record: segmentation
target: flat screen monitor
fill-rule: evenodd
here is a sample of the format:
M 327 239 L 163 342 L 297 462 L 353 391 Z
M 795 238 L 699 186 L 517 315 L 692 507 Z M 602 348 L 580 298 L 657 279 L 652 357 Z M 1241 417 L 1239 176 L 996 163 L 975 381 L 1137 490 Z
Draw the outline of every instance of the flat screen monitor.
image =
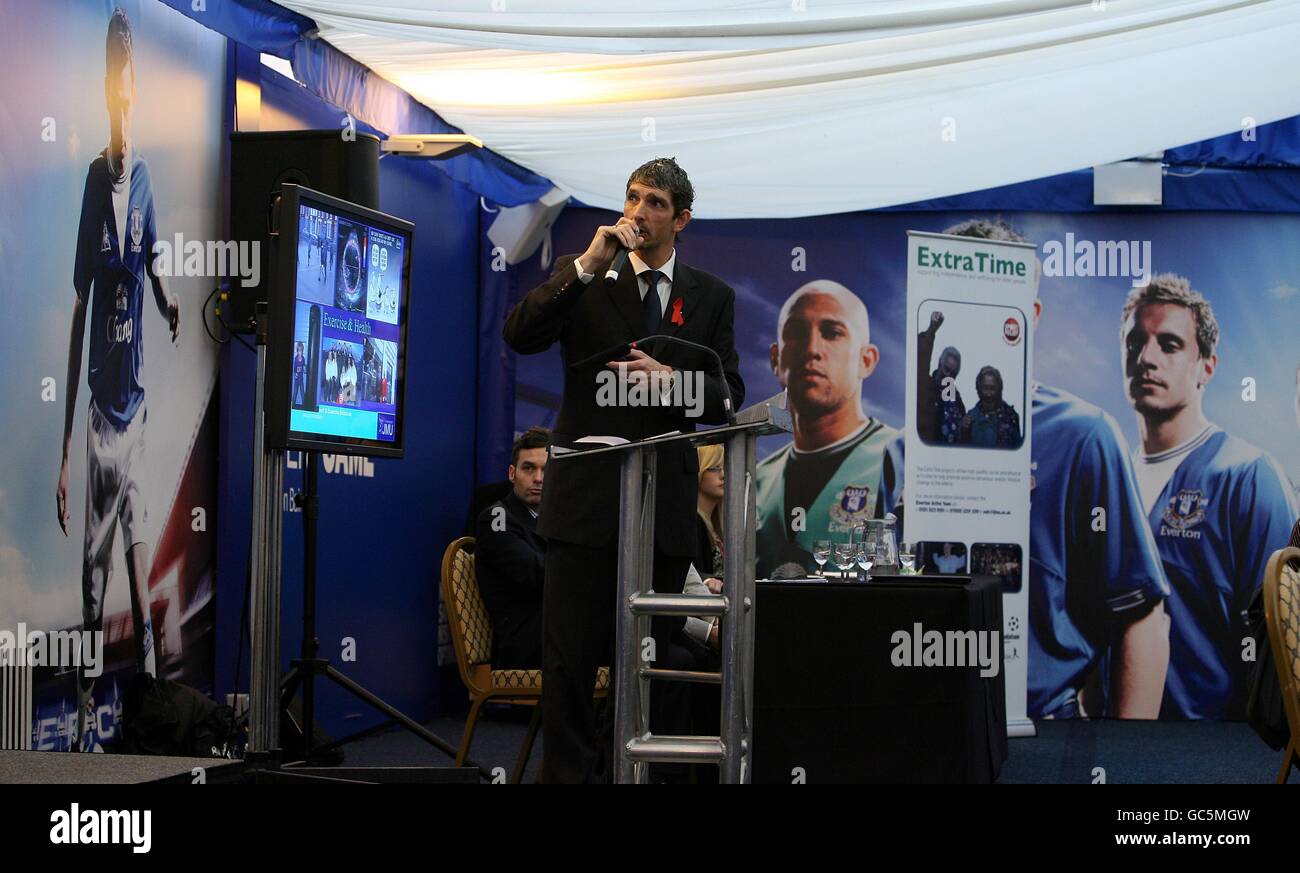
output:
M 403 423 L 411 258 L 414 224 L 298 185 L 284 184 L 276 214 L 279 231 L 276 244 L 274 281 L 270 290 L 268 342 L 264 394 L 267 440 L 270 447 L 394 458 L 404 454 Z

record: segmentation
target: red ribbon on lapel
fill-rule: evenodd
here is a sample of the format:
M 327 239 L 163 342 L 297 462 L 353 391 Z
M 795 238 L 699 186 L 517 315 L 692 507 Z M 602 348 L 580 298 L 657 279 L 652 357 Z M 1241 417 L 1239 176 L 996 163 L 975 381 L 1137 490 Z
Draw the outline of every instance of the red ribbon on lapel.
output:
M 682 310 L 684 302 L 683 298 L 678 298 L 672 302 L 673 312 L 670 321 L 675 325 L 680 326 L 684 325 L 684 319 L 682 314 Z

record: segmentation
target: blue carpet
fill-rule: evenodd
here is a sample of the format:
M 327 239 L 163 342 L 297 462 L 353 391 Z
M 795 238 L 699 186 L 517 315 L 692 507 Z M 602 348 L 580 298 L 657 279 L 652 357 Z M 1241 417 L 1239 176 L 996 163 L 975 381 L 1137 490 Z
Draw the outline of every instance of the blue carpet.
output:
M 1104 720 L 1038 721 L 1038 737 L 1009 739 L 1009 756 L 1003 767 L 1000 784 L 1087 783 L 1097 781 L 1093 768 L 1102 768 L 1108 784 L 1272 783 L 1281 764 L 1282 752 L 1270 749 L 1245 722 L 1155 722 Z M 1300 777 L 1293 769 L 1290 781 L 1300 783 Z
M 498 709 L 485 708 L 479 718 L 470 752 L 470 758 L 490 771 L 503 767 L 506 780 L 513 771 L 517 757 L 527 731 L 531 708 L 502 706 Z M 346 764 L 357 766 L 450 766 L 454 760 L 425 741 L 398 726 L 382 733 L 350 743 L 344 748 Z M 465 724 L 465 715 L 441 718 L 425 723 L 425 727 L 454 747 L 459 747 Z M 535 781 L 540 772 L 543 742 L 539 729 L 523 780 L 526 784 Z
M 1105 781 L 1111 784 L 1272 783 L 1281 764 L 1282 753 L 1273 751 L 1244 723 L 1077 720 L 1038 722 L 1038 737 L 1009 739 L 1009 754 L 998 781 L 1003 784 L 1090 783 L 1099 779 L 1094 769 L 1103 768 Z M 346 746 L 346 763 L 359 766 L 448 765 L 452 761 L 427 743 L 402 730 L 396 728 Z M 490 770 L 501 766 L 508 777 L 528 726 L 528 709 L 490 711 L 481 716 L 470 756 Z M 464 716 L 436 719 L 425 726 L 456 747 L 464 727 Z M 539 731 L 524 782 L 534 782 L 541 766 L 542 741 Z M 1300 784 L 1300 774 L 1293 770 L 1290 782 Z

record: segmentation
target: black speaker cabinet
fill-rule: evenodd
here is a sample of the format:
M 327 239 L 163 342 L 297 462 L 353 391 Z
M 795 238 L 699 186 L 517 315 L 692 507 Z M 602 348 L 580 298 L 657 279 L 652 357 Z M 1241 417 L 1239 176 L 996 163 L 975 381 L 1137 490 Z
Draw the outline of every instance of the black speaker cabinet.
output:
M 381 141 L 371 134 L 359 133 L 346 139 L 341 129 L 231 133 L 230 181 L 231 241 L 258 241 L 261 254 L 259 284 L 245 288 L 239 280 L 231 280 L 229 300 L 222 311 L 232 330 L 252 332 L 255 303 L 267 300 L 269 281 L 273 281 L 275 253 L 270 231 L 273 209 L 281 183 L 297 183 L 372 209 L 379 209 L 378 165 Z

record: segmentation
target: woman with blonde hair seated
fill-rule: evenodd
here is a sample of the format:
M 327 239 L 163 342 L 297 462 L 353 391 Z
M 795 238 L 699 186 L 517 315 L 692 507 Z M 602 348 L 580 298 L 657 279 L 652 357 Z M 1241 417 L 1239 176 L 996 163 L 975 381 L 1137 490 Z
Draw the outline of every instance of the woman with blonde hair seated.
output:
M 724 554 L 723 502 L 725 491 L 724 466 L 724 449 L 720 444 L 697 447 L 699 463 L 697 501 L 697 548 L 694 563 L 701 576 L 719 578 L 723 576 Z

